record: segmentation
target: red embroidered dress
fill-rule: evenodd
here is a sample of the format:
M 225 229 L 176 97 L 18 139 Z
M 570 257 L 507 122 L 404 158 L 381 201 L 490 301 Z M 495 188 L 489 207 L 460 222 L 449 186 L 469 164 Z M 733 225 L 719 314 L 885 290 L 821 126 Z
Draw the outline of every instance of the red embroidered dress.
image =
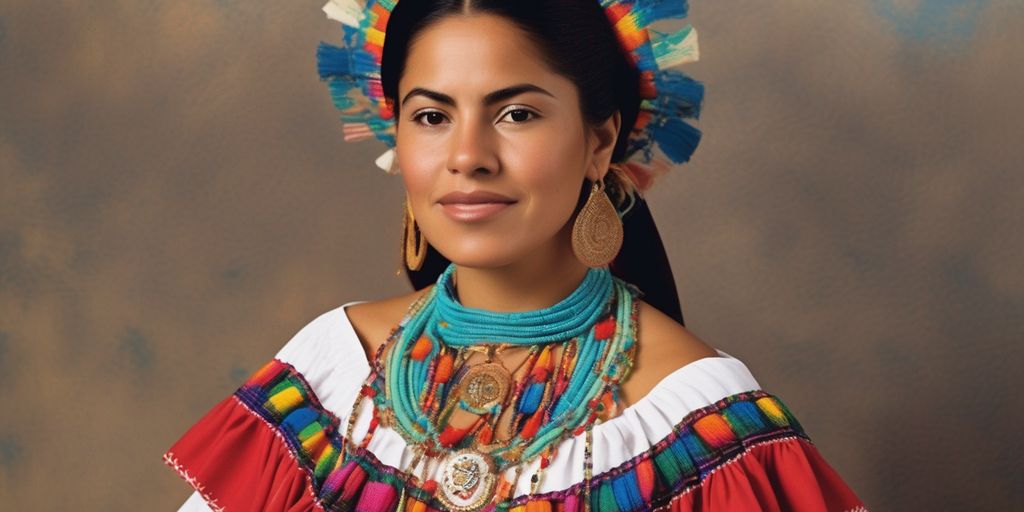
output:
M 357 413 L 351 442 L 344 437 L 351 409 L 371 368 L 344 309 L 356 300 L 322 314 L 299 331 L 269 362 L 189 429 L 162 458 L 196 489 L 179 511 L 341 511 L 380 512 L 396 510 L 401 500 L 404 511 L 446 511 L 440 502 L 413 486 L 403 489 L 403 469 L 414 457 L 414 451 L 397 432 L 381 424 L 367 440 L 373 409 L 372 400 L 363 400 Z M 689 363 L 664 378 L 645 397 L 593 428 L 590 510 L 599 511 L 867 511 L 861 501 L 819 453 L 794 416 L 778 398 L 762 390 L 743 362 L 719 350 L 719 357 L 708 357 Z M 539 458 L 525 465 L 512 494 L 511 511 L 584 511 L 584 435 L 564 439 L 543 475 L 536 493 L 530 494 L 530 476 L 539 471 Z M 348 448 L 353 455 L 339 456 Z

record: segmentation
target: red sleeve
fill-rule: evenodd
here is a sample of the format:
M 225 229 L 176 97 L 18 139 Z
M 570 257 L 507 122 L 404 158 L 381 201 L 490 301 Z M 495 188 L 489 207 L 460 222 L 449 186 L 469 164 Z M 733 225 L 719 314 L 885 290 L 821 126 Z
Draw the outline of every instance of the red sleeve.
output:
M 251 412 L 233 395 L 223 400 L 188 430 L 163 456 L 164 460 L 200 493 L 212 510 L 268 510 L 297 512 L 323 510 L 313 497 L 307 474 L 301 470 L 283 439 L 259 417 Z
M 391 475 L 395 470 L 382 464 L 366 450 L 353 448 L 353 455 L 343 456 L 350 447 L 339 433 L 340 420 L 322 405 L 307 380 L 290 364 L 274 359 L 258 371 L 229 397 L 221 401 L 187 431 L 163 456 L 164 460 L 199 492 L 212 510 L 219 511 L 267 511 L 306 512 L 330 510 L 391 511 L 399 500 L 398 479 Z M 428 507 L 425 512 L 437 512 Z
M 743 454 L 713 471 L 696 487 L 683 492 L 673 499 L 669 511 L 693 511 L 697 510 L 751 512 L 867 512 L 862 502 L 820 454 L 815 446 L 802 437 L 792 437 L 755 445 Z

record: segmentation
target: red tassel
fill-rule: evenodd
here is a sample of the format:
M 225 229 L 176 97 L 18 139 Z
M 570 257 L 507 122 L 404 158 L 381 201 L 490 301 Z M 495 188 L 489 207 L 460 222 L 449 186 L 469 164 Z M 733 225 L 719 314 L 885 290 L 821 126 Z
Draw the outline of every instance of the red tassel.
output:
M 537 433 L 543 416 L 543 410 L 537 410 L 527 421 L 520 434 L 521 438 L 525 440 L 530 439 Z
M 432 496 L 436 491 L 438 484 L 435 480 L 429 479 L 422 485 L 421 489 Z
M 490 444 L 493 439 L 493 430 L 490 425 L 485 423 L 481 428 L 478 434 L 477 433 L 477 438 L 480 444 Z
M 536 367 L 531 371 L 531 376 L 530 378 L 532 382 L 544 382 L 549 379 L 550 374 L 550 370 L 548 368 Z
M 357 493 L 367 478 L 367 473 L 361 466 L 357 464 L 352 471 L 342 486 L 341 495 L 341 500 L 346 501 L 351 500 Z
M 616 326 L 616 320 L 614 316 L 609 316 L 595 325 L 595 339 L 602 340 L 610 339 L 614 334 Z
M 463 439 L 468 429 L 457 428 L 450 425 L 444 428 L 438 439 L 441 445 L 447 447 L 451 447 L 453 446 Z

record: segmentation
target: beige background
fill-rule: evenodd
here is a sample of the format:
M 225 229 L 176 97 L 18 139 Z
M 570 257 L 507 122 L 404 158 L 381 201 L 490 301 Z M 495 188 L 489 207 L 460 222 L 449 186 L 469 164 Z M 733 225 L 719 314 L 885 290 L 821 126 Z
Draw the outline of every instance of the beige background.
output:
M 314 52 L 318 40 L 340 43 L 340 28 L 313 2 L 144 1 L 50 2 L 14 0 L 0 3 L 0 486 L 0 508 L 7 510 L 173 510 L 190 488 L 160 461 L 162 452 L 311 318 L 348 300 L 369 300 L 409 290 L 404 276 L 396 277 L 402 185 L 372 166 L 381 144 L 344 144 L 326 89 L 316 78 Z M 668 175 L 648 197 L 674 266 L 687 323 L 696 334 L 745 361 L 765 387 L 787 401 L 829 461 L 874 510 L 1007 510 L 1024 502 L 1020 439 L 1024 282 L 1022 106 L 1024 8 L 1017 0 L 785 2 L 694 1 L 691 20 L 700 33 L 702 60 L 686 70 L 709 87 L 700 127 L 706 134 L 691 163 Z

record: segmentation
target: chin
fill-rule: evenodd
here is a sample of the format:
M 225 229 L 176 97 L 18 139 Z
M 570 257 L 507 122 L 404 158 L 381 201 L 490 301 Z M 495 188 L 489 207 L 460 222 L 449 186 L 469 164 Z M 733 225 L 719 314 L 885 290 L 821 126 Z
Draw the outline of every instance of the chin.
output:
M 443 243 L 441 247 L 434 245 L 435 249 L 446 258 L 461 267 L 472 268 L 499 268 L 513 263 L 522 257 L 521 250 L 511 246 L 506 240 L 500 240 L 492 243 L 469 243 L 456 244 L 457 248 Z
M 514 262 L 516 258 L 510 258 L 506 255 L 496 255 L 488 253 L 476 253 L 459 251 L 450 256 L 445 254 L 445 257 L 460 267 L 471 268 L 498 268 L 506 266 Z

